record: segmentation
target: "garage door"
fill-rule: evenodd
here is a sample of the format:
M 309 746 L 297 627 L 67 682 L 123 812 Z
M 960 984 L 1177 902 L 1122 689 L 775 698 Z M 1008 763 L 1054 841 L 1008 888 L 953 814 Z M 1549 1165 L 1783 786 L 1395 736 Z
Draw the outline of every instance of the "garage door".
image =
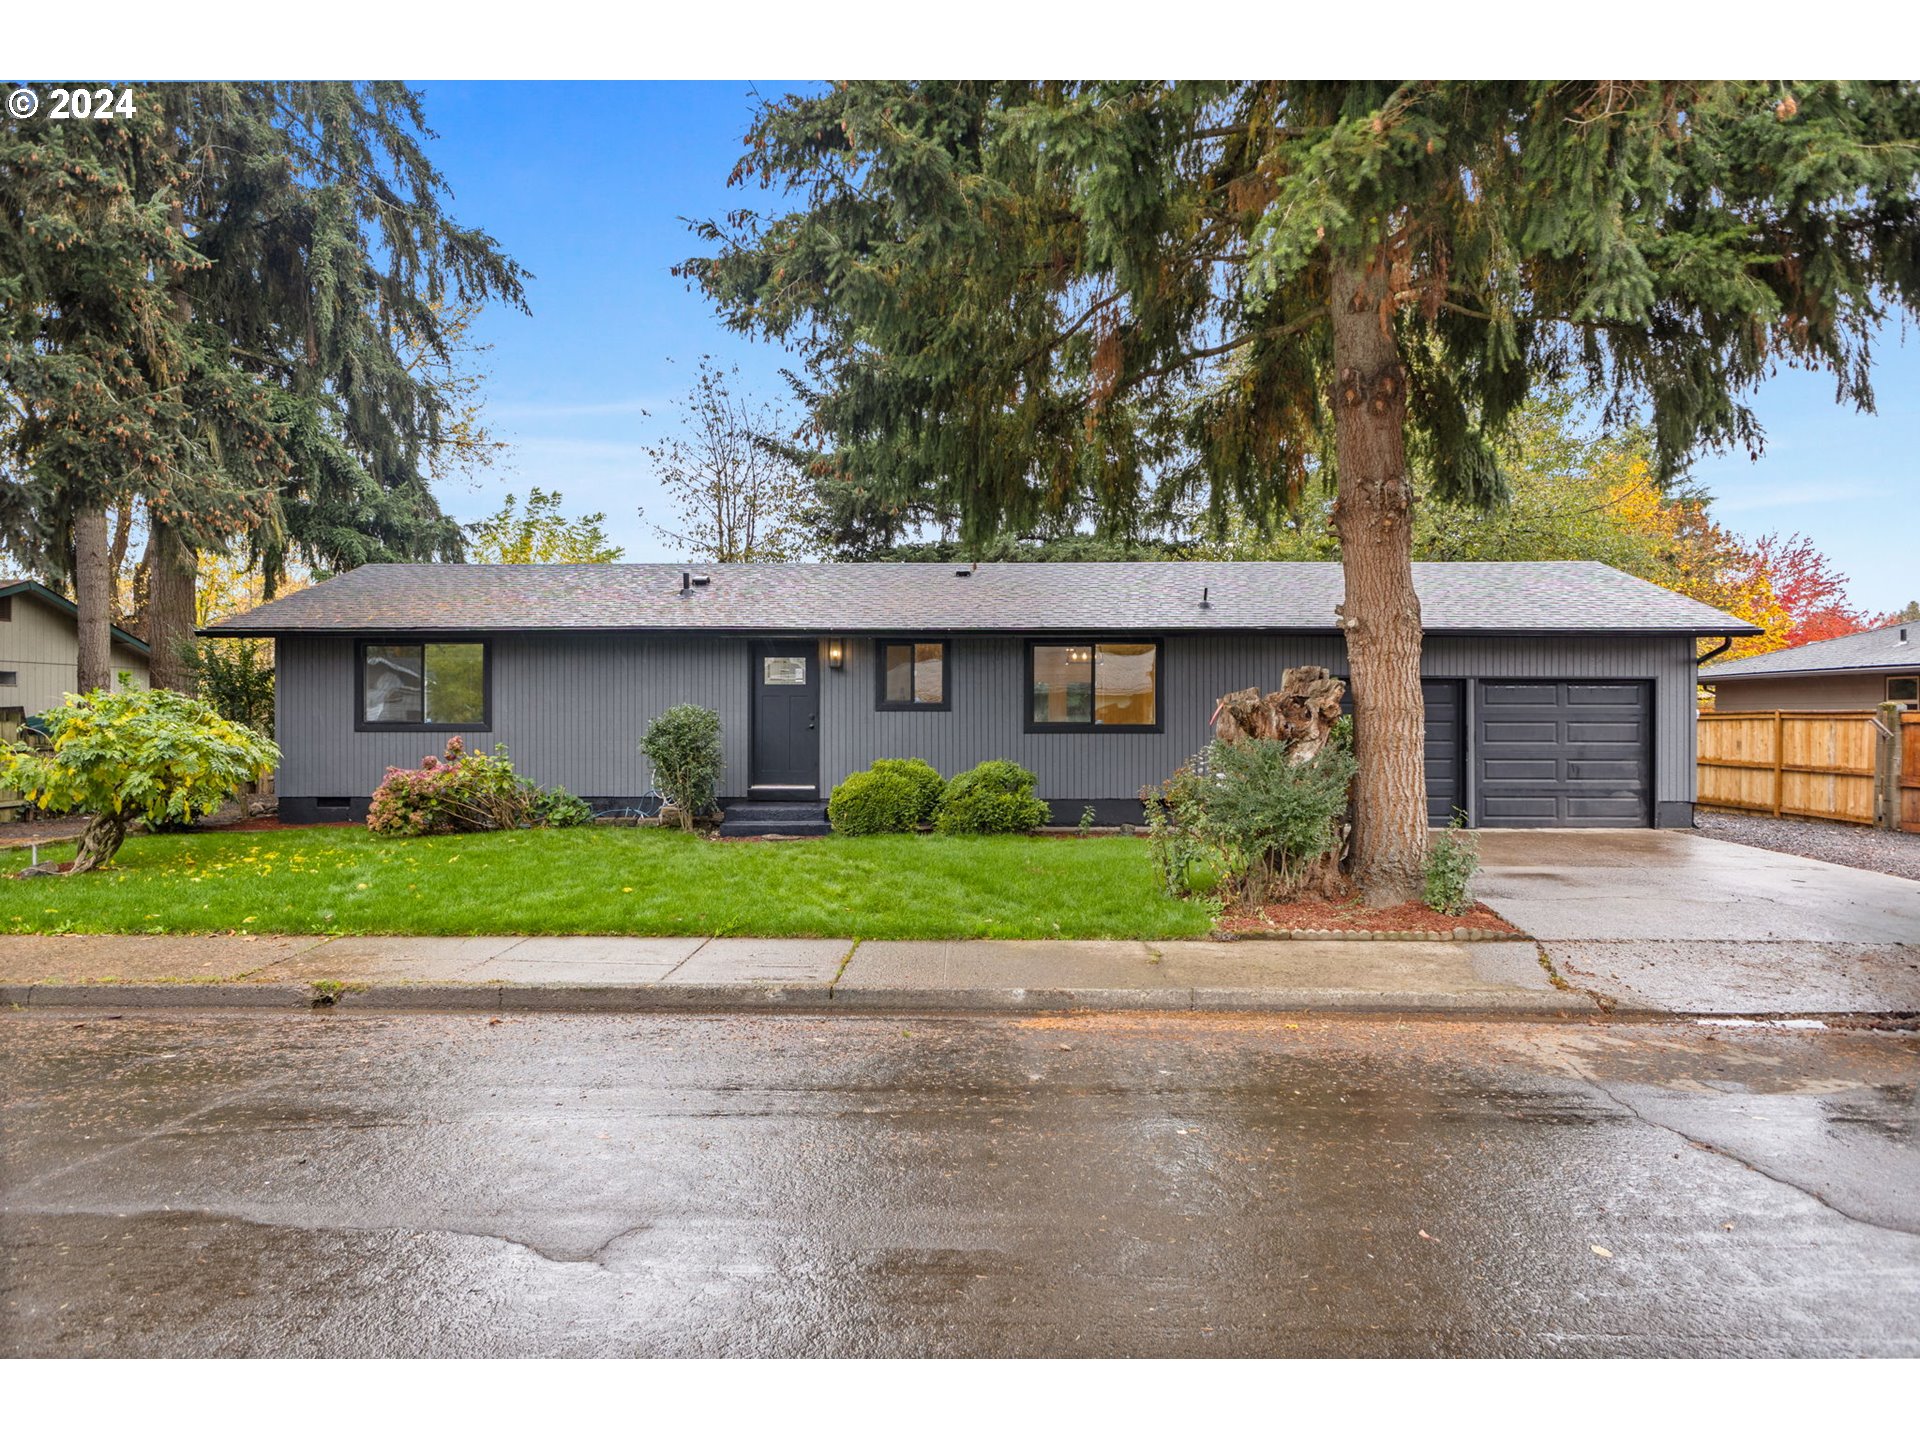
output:
M 1456 680 L 1427 680 L 1422 682 L 1425 717 L 1424 765 L 1430 823 L 1442 827 L 1451 822 L 1456 808 L 1464 808 L 1463 783 L 1465 768 L 1463 682 Z M 1351 688 L 1342 697 L 1342 712 L 1349 715 L 1353 709 Z
M 1422 686 L 1425 705 L 1425 772 L 1430 823 L 1443 827 L 1452 820 L 1455 809 L 1464 805 L 1462 784 L 1464 767 L 1462 681 L 1425 681 Z
M 1479 824 L 1500 827 L 1621 827 L 1649 825 L 1651 783 L 1649 686 L 1644 682 L 1481 682 L 1477 687 Z

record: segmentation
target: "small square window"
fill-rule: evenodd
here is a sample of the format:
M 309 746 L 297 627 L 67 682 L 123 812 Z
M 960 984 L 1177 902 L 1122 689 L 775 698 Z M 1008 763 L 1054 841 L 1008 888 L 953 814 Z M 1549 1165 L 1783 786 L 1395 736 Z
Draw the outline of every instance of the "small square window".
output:
M 1886 686 L 1886 699 L 1895 702 L 1913 702 L 1920 701 L 1920 676 L 1906 676 L 1904 677 L 1889 677 Z
M 911 639 L 890 639 L 877 642 L 879 680 L 876 708 L 883 710 L 942 710 L 949 709 L 946 642 Z
M 0 688 L 18 688 L 18 672 L 11 670 L 0 670 Z

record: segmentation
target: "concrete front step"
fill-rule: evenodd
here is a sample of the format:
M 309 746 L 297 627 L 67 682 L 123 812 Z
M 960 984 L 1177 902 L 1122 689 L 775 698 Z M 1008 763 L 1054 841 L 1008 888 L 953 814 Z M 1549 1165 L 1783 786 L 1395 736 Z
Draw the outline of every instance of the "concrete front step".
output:
M 733 805 L 727 809 L 718 832 L 722 838 L 777 835 L 822 836 L 831 833 L 824 803 L 818 801 L 796 802 L 765 802 L 749 801 Z

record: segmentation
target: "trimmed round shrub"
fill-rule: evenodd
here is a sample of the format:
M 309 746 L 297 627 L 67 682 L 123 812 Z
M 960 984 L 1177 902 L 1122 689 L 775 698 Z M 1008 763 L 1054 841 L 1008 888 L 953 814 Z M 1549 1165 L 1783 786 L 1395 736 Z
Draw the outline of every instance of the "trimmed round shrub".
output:
M 871 767 L 872 772 L 900 776 L 914 788 L 915 800 L 913 825 L 929 824 L 945 786 L 943 778 L 933 766 L 921 759 L 888 759 L 876 760 Z
M 1051 809 L 1032 793 L 1036 777 L 1021 766 L 1005 760 L 985 762 L 947 782 L 933 814 L 934 829 L 947 834 L 1025 833 L 1047 823 Z
M 910 778 L 897 772 L 883 771 L 877 768 L 852 774 L 832 791 L 828 807 L 828 821 L 836 832 L 847 835 L 863 835 L 906 832 L 915 828 L 920 795 Z
M 715 807 L 723 765 L 720 717 L 715 711 L 688 703 L 668 708 L 651 721 L 639 747 L 653 767 L 655 787 L 680 811 L 682 829 L 693 830 L 695 818 L 710 814 Z

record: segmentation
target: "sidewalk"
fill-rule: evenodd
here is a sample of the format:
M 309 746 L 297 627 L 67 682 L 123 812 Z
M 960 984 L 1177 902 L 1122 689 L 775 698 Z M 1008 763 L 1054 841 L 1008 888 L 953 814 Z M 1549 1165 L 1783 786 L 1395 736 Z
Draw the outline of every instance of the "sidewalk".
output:
M 1319 941 L 1005 941 L 919 942 L 810 939 L 559 937 L 379 937 L 16 936 L 0 939 L 0 1006 L 198 1007 L 523 1010 L 791 1009 L 820 1011 L 1317 1010 L 1580 1017 L 1602 1013 L 1590 994 L 1555 986 L 1531 942 Z

